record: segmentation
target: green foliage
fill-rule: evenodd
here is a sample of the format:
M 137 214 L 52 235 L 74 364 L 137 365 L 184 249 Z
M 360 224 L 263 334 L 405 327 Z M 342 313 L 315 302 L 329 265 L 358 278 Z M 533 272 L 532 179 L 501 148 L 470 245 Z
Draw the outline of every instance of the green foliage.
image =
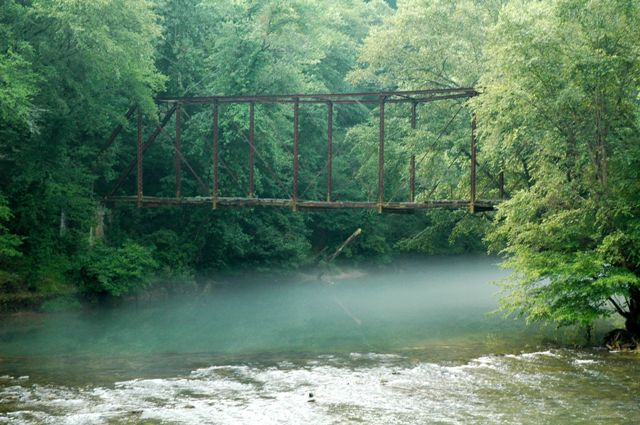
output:
M 0 270 L 0 293 L 11 293 L 18 292 L 23 289 L 23 283 L 19 276 L 14 273 L 8 272 L 9 271 Z
M 365 233 L 344 251 L 344 257 L 388 256 L 397 241 L 419 233 L 425 223 L 447 229 L 440 250 L 476 249 L 460 241 L 478 238 L 473 226 L 459 226 L 446 215 L 380 216 L 372 212 L 348 211 L 331 214 L 302 214 L 276 209 L 218 210 L 188 208 L 141 210 L 118 207 L 106 212 L 106 240 L 91 250 L 97 217 L 97 201 L 113 183 L 118 171 L 135 153 L 134 130 L 121 116 L 133 103 L 141 106 L 148 124 L 156 114 L 154 95 L 275 94 L 298 92 L 345 92 L 369 89 L 374 75 L 378 85 L 397 80 L 400 88 L 422 88 L 436 77 L 414 66 L 430 60 L 428 67 L 442 68 L 440 84 L 467 83 L 472 63 L 460 54 L 462 48 L 478 51 L 489 8 L 469 2 L 456 7 L 442 3 L 347 0 L 310 1 L 116 0 L 90 2 L 75 0 L 7 1 L 0 3 L 0 179 L 7 202 L 0 198 L 0 267 L 11 271 L 11 278 L 43 296 L 74 293 L 80 284 L 85 291 L 121 295 L 148 283 L 140 278 L 141 269 L 126 269 L 126 261 L 147 257 L 130 246 L 149 247 L 161 279 L 176 280 L 223 268 L 296 266 L 307 263 L 318 251 L 334 249 L 359 226 Z M 464 164 L 456 158 L 466 144 L 469 117 L 463 113 L 445 134 L 438 135 L 453 104 L 421 109 L 419 129 L 410 130 L 405 109 L 388 107 L 387 199 L 407 197 L 406 168 L 411 155 L 429 150 L 438 138 L 438 148 L 424 157 L 418 175 L 422 189 L 419 200 L 465 193 Z M 336 105 L 334 116 L 334 199 L 370 199 L 375 196 L 376 109 L 361 105 Z M 291 108 L 280 105 L 256 106 L 256 195 L 262 197 L 289 197 L 291 176 Z M 326 175 L 326 107 L 305 105 L 301 109 L 300 198 L 324 200 Z M 221 107 L 221 196 L 246 196 L 247 108 L 243 105 Z M 211 109 L 188 106 L 183 115 L 183 155 L 209 186 L 211 179 Z M 174 178 L 166 160 L 173 155 L 173 141 L 163 135 L 145 154 L 145 195 L 165 196 L 174 194 Z M 117 122 L 125 127 L 113 146 L 98 156 L 106 137 Z M 196 180 L 184 172 L 183 192 L 189 196 L 203 192 Z M 420 40 L 404 29 L 417 23 L 430 31 Z M 454 161 L 451 174 L 436 182 L 446 166 L 442 154 Z M 398 55 L 417 52 L 411 61 L 397 62 Z M 454 47 L 450 42 L 466 26 L 460 43 Z M 448 63 L 443 67 L 434 59 L 436 51 Z M 434 48 L 428 52 L 418 46 L 428 41 Z M 454 20 L 441 19 L 454 10 Z M 130 182 L 125 182 L 122 192 L 130 190 Z
M 30 289 L 43 293 L 68 293 L 74 290 L 73 272 L 77 269 L 78 253 L 85 249 L 95 214 L 94 174 L 112 166 L 111 158 L 95 165 L 98 150 L 108 132 L 131 103 L 139 103 L 147 112 L 155 109 L 152 97 L 162 86 L 164 79 L 154 66 L 156 50 L 154 45 L 160 36 L 159 18 L 153 11 L 153 4 L 146 0 L 123 0 L 86 2 L 74 0 L 18 1 L 0 1 L 0 179 L 4 196 L 0 200 L 0 268 L 8 268 L 25 280 Z M 16 256 L 24 253 L 24 259 L 17 261 Z
M 7 205 L 7 200 L 0 193 L 0 262 L 3 258 L 20 256 L 21 252 L 17 248 L 22 244 L 21 238 L 15 234 L 11 234 L 4 223 L 14 217 Z
M 482 94 L 470 103 L 477 114 L 480 132 L 478 197 L 498 198 L 498 172 L 505 172 L 510 200 L 501 205 L 485 243 L 506 256 L 516 273 L 507 286 L 504 309 L 537 320 L 588 323 L 611 312 L 613 303 L 626 314 L 640 309 L 640 172 L 639 43 L 640 6 L 632 0 L 473 1 L 255 0 L 116 0 L 102 1 L 58 0 L 8 1 L 0 2 L 0 265 L 7 288 L 28 286 L 43 295 L 75 292 L 79 273 L 83 291 L 121 297 L 148 286 L 155 272 L 163 279 L 176 279 L 223 268 L 297 266 L 337 246 L 359 226 L 364 233 L 342 253 L 346 257 L 385 256 L 397 249 L 433 254 L 482 250 L 490 217 L 446 210 L 396 217 L 361 211 L 303 214 L 273 209 L 217 210 L 190 208 L 140 210 L 120 207 L 107 212 L 107 239 L 90 249 L 89 236 L 96 223 L 96 203 L 116 178 L 116 171 L 135 155 L 134 131 L 121 115 L 133 104 L 140 105 L 149 123 L 157 113 L 153 96 L 267 94 L 358 91 L 368 89 L 412 89 L 477 85 Z M 471 116 L 461 99 L 420 105 L 416 129 L 411 129 L 409 105 L 386 105 L 385 200 L 398 201 L 408 199 L 408 163 L 416 156 L 418 202 L 469 196 L 469 131 Z M 334 119 L 334 199 L 374 200 L 377 195 L 378 108 L 364 105 L 336 105 Z M 290 197 L 292 112 L 289 104 L 256 106 L 256 196 L 284 198 Z M 221 196 L 245 196 L 248 107 L 223 105 L 220 116 Z M 300 198 L 324 199 L 327 130 L 325 106 L 301 106 Z M 207 184 L 211 185 L 211 109 L 190 104 L 183 112 L 183 156 Z M 175 152 L 172 139 L 162 136 L 145 154 L 145 195 L 170 197 L 176 188 L 168 159 Z M 102 144 L 116 122 L 125 125 L 121 137 L 97 160 Z M 184 195 L 209 195 L 191 175 L 183 173 Z M 130 193 L 130 180 L 120 190 Z
M 465 211 L 441 211 L 435 210 L 426 214 L 427 221 L 421 231 L 401 240 L 396 244 L 396 248 L 402 251 L 421 252 L 430 255 L 476 252 L 482 252 L 486 250 L 482 240 L 490 223 L 488 219 L 481 216 L 469 214 Z
M 397 2 L 398 11 L 385 20 L 385 25 L 372 29 L 361 50 L 359 61 L 363 66 L 359 69 L 353 71 L 350 76 L 354 81 L 365 81 L 374 86 L 391 87 L 400 87 L 411 89 L 425 87 L 448 87 L 473 86 L 481 74 L 483 68 L 482 53 L 487 29 L 494 23 L 504 1 L 480 1 L 466 0 L 453 2 L 446 0 L 405 0 Z
M 490 35 L 487 49 L 488 71 L 480 80 L 485 91 L 475 102 L 488 154 L 506 162 L 519 178 L 518 192 L 500 207 L 495 226 L 488 239 L 493 249 L 507 256 L 516 273 L 505 287 L 504 309 L 508 312 L 518 312 L 533 320 L 550 320 L 562 323 L 587 323 L 616 311 L 625 316 L 629 331 L 640 323 L 640 291 L 640 258 L 638 251 L 640 214 L 638 169 L 640 165 L 638 106 L 637 90 L 640 86 L 639 33 L 629 30 L 640 23 L 640 4 L 632 1 L 601 1 L 560 0 L 551 2 L 514 2 L 505 9 Z
M 354 82 L 380 87 L 409 90 L 420 88 L 473 86 L 484 71 L 483 51 L 487 32 L 495 23 L 503 2 L 440 1 L 406 0 L 397 3 L 397 13 L 385 18 L 384 25 L 373 28 L 363 44 L 358 57 L 359 67 L 349 74 L 349 79 Z M 385 109 L 385 199 L 393 201 L 406 200 L 409 196 L 408 172 L 411 156 L 416 158 L 416 200 L 420 202 L 444 199 L 466 199 L 469 195 L 469 138 L 471 118 L 462 100 L 450 100 L 419 105 L 417 109 L 417 127 L 411 129 L 409 105 L 387 105 Z M 396 239 L 398 250 L 419 251 L 432 254 L 475 251 L 484 249 L 482 241 L 488 222 L 486 218 L 478 219 L 463 212 L 432 211 L 426 214 L 423 228 L 416 228 L 410 236 Z M 360 167 L 348 183 L 353 187 L 369 187 L 368 199 L 376 195 L 377 161 L 378 109 L 373 109 L 367 122 L 350 129 L 345 140 L 350 150 L 350 161 Z M 481 146 L 479 160 L 478 197 L 489 199 L 498 197 L 498 182 L 496 177 L 502 165 L 489 160 L 483 156 Z
M 189 276 L 193 263 L 192 259 L 193 255 L 193 242 L 182 240 L 177 232 L 167 229 L 160 229 L 153 233 L 148 239 L 152 243 L 155 248 L 153 252 L 155 259 L 161 267 L 161 274 L 164 278 L 185 277 Z
M 38 253 L 42 258 L 32 269 L 28 274 L 29 287 L 33 291 L 48 295 L 55 294 L 66 294 L 74 292 L 74 282 L 71 281 L 77 266 L 77 259 L 73 259 L 67 256 L 62 253 L 52 250 L 47 254 L 40 252 Z
M 356 63 L 357 48 L 372 26 L 380 24 L 382 16 L 390 15 L 391 9 L 381 1 L 364 2 L 359 0 L 318 2 L 298 0 L 288 2 L 244 1 L 225 3 L 210 1 L 183 0 L 174 2 L 159 2 L 157 10 L 163 17 L 164 39 L 157 48 L 161 53 L 157 65 L 168 77 L 167 92 L 172 95 L 257 94 L 305 92 L 352 91 L 358 89 L 343 78 Z M 362 226 L 362 215 L 354 214 L 339 227 L 324 224 L 331 219 L 276 209 L 217 210 L 186 208 L 178 210 L 132 211 L 125 209 L 114 211 L 114 224 L 123 232 L 120 239 L 133 236 L 156 246 L 155 257 L 162 265 L 164 275 L 199 272 L 242 266 L 265 268 L 300 265 L 308 261 L 312 251 L 336 246 L 356 228 Z M 291 107 L 279 105 L 256 105 L 256 195 L 260 197 L 289 197 L 292 176 L 291 149 Z M 220 173 L 221 196 L 246 196 L 247 180 L 246 166 L 248 109 L 245 105 L 222 105 L 220 116 L 221 160 L 224 164 Z M 306 199 L 323 199 L 326 155 L 326 108 L 306 105 L 301 108 L 300 196 Z M 210 177 L 211 108 L 188 107 L 183 122 L 183 153 L 201 176 Z M 167 139 L 145 156 L 145 179 L 162 183 L 145 185 L 145 195 L 166 195 L 173 194 L 174 184 L 170 168 L 157 165 L 173 152 L 172 141 Z M 363 119 L 370 112 L 364 107 L 335 107 L 334 142 L 342 143 L 346 127 Z M 335 196 L 362 196 L 349 177 L 357 171 L 346 153 L 335 158 L 345 168 L 334 171 L 335 185 L 350 191 Z M 381 230 L 371 232 L 354 246 L 362 253 L 388 253 L 387 235 Z M 197 182 L 185 173 L 183 180 L 184 191 L 191 195 L 200 193 Z
M 128 242 L 118 248 L 114 248 L 101 244 L 94 247 L 84 260 L 81 272 L 84 285 L 84 291 L 89 294 L 106 294 L 116 297 L 132 294 L 138 290 L 148 287 L 152 282 L 158 263 L 153 259 L 152 252 L 147 248 L 133 242 Z
M 32 100 L 37 91 L 37 75 L 32 71 L 30 59 L 34 53 L 29 43 L 16 37 L 15 23 L 21 20 L 25 13 L 24 7 L 12 1 L 6 1 L 0 4 L 0 121 L 10 126 L 23 127 L 29 127 L 33 125 L 34 108 Z M 5 129 L 0 129 L 0 135 L 9 132 Z M 0 150 L 6 147 L 0 141 Z

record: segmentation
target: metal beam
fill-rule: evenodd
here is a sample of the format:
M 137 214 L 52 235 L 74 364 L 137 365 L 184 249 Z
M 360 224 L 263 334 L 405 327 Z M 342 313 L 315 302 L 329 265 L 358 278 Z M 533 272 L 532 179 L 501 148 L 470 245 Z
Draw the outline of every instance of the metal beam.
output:
M 141 208 L 142 204 L 143 190 L 143 126 L 142 113 L 139 107 L 137 110 L 137 177 L 137 182 L 136 189 L 138 202 L 136 207 Z
M 182 104 L 178 103 L 176 108 L 175 125 L 176 136 L 175 145 L 175 196 L 178 200 L 181 196 L 181 156 L 181 118 Z
M 460 88 L 432 89 L 424 90 L 402 91 L 361 92 L 347 93 L 326 93 L 304 94 L 303 93 L 282 95 L 238 96 L 211 96 L 189 97 L 164 97 L 156 98 L 156 102 L 189 103 L 210 103 L 216 100 L 222 103 L 241 103 L 245 102 L 268 103 L 288 102 L 289 103 L 305 103 L 309 102 L 314 103 L 325 103 L 328 101 L 333 101 L 338 104 L 340 100 L 344 100 L 356 102 L 353 98 L 357 98 L 361 99 L 356 103 L 376 103 L 378 98 L 381 96 L 387 97 L 388 102 L 400 101 L 405 102 L 428 100 L 439 95 L 444 95 L 453 94 L 457 96 L 471 97 L 479 94 L 474 88 L 468 87 Z M 422 99 L 416 99 L 416 97 L 422 97 Z M 398 99 L 391 99 L 394 97 Z
M 384 153 L 385 131 L 385 96 L 380 96 L 379 101 L 379 146 L 378 151 L 379 155 L 378 172 L 378 212 L 382 213 L 382 205 L 384 201 Z
M 298 185 L 299 161 L 299 139 L 299 103 L 297 98 L 294 104 L 293 133 L 293 181 L 292 204 L 292 209 L 297 212 Z
M 174 104 L 166 113 L 152 134 L 148 138 L 142 148 L 143 153 L 154 143 L 158 136 L 171 118 L 176 109 Z M 123 171 L 122 171 L 117 180 L 116 183 L 109 193 L 107 197 L 113 196 L 115 193 L 122 185 L 126 179 L 135 167 L 138 159 L 133 159 Z
M 248 196 L 253 197 L 255 192 L 254 181 L 254 156 L 255 152 L 254 137 L 254 129 L 255 102 L 251 102 L 249 105 L 249 165 L 249 183 Z
M 219 193 L 218 187 L 219 183 L 219 114 L 219 106 L 218 102 L 214 102 L 213 105 L 213 168 L 212 172 L 213 176 L 212 204 L 212 208 L 215 209 L 217 208 L 217 200 Z
M 415 160 L 416 158 L 415 153 L 412 153 L 410 161 L 410 167 L 409 174 L 410 172 L 409 183 L 409 198 L 410 202 L 415 202 L 415 167 L 416 163 Z M 417 102 L 412 102 L 411 111 L 411 127 L 414 131 L 416 129 L 417 121 Z
M 476 115 L 474 112 L 472 116 L 471 131 L 471 156 L 470 177 L 471 181 L 470 186 L 470 201 L 469 208 L 472 214 L 476 212 L 476 185 L 477 181 L 476 170 L 477 163 L 476 140 Z
M 105 151 L 111 147 L 117 137 L 123 129 L 123 124 L 119 124 L 115 126 L 106 142 L 100 149 L 98 153 L 96 161 L 100 158 Z M 134 112 L 139 108 L 135 105 L 132 105 L 124 116 L 125 121 L 130 120 Z
M 185 98 L 178 100 L 165 101 L 163 100 L 156 100 L 160 103 L 170 103 L 197 104 L 209 104 L 217 101 L 220 103 L 234 103 L 238 104 L 243 103 L 276 104 L 292 104 L 297 102 L 293 99 L 259 98 L 261 99 L 251 98 L 241 99 L 239 100 L 216 97 L 203 97 L 201 98 Z M 397 98 L 387 99 L 386 103 L 410 103 L 414 102 L 421 103 L 427 103 L 444 100 L 468 98 L 476 95 L 465 92 L 461 93 L 435 96 L 412 98 Z M 298 100 L 298 104 L 323 104 L 330 100 L 335 104 L 351 104 L 374 105 L 378 103 L 378 100 L 374 98 L 357 98 L 353 99 L 326 99 Z
M 327 105 L 328 109 L 327 108 L 328 136 L 327 165 L 327 192 L 326 196 L 327 202 L 331 202 L 332 196 L 332 173 L 333 151 L 333 103 L 328 101 Z
M 180 158 L 184 163 L 187 167 L 187 169 L 197 181 L 203 193 L 207 194 L 209 191 L 206 184 L 204 182 L 202 178 L 197 174 L 195 170 L 181 152 L 179 154 Z
M 468 200 L 434 200 L 420 203 L 398 202 L 388 202 L 383 205 L 382 212 L 404 212 L 414 210 L 439 209 L 461 209 L 469 206 Z M 218 197 L 218 205 L 222 207 L 290 207 L 291 199 L 275 198 L 253 198 L 231 197 Z M 363 209 L 378 210 L 379 206 L 377 202 L 355 201 L 337 201 L 331 202 L 303 200 L 298 199 L 297 205 L 298 209 Z M 210 205 L 211 197 L 184 197 L 179 199 L 144 196 L 142 201 L 144 207 L 153 207 L 187 205 Z M 129 204 L 137 202 L 137 198 L 133 196 L 116 196 L 103 199 L 105 202 L 115 204 Z M 501 200 L 476 200 L 476 211 L 491 211 Z

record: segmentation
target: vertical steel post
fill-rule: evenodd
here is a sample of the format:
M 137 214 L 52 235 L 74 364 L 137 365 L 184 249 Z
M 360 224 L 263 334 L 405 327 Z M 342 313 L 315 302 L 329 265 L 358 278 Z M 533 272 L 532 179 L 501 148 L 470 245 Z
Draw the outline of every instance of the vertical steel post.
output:
M 138 106 L 137 111 L 137 207 L 140 208 L 142 207 L 143 190 L 143 126 L 142 113 L 140 108 Z
M 385 96 L 380 96 L 379 111 L 379 153 L 378 176 L 378 193 L 377 208 L 379 213 L 383 212 L 382 211 L 382 207 L 384 200 L 384 152 L 385 132 L 384 123 L 385 115 L 384 117 L 385 109 Z
M 415 102 L 412 102 L 411 115 L 411 127 L 412 129 L 416 129 L 417 117 L 417 102 L 413 101 Z
M 410 187 L 410 202 L 415 202 L 415 153 L 412 153 L 410 161 L 410 177 L 409 181 Z M 411 115 L 411 127 L 414 131 L 416 128 L 416 116 L 417 102 L 412 102 Z
M 475 214 L 476 208 L 475 204 L 476 200 L 476 153 L 476 115 L 474 112 L 472 115 L 471 132 L 471 159 L 470 176 L 471 180 L 470 193 L 470 212 Z
M 217 208 L 219 177 L 219 108 L 218 100 L 214 100 L 213 107 L 213 176 L 212 208 L 215 209 Z
M 181 115 L 182 107 L 181 103 L 178 103 L 176 108 L 175 125 L 176 134 L 175 147 L 175 183 L 176 197 L 177 199 L 181 198 Z
M 333 139 L 333 103 L 329 101 L 327 105 L 328 107 L 328 133 L 327 170 L 327 197 L 326 195 L 327 202 L 331 202 L 332 196 L 332 171 L 333 149 L 332 143 Z
M 292 210 L 297 211 L 298 184 L 299 164 L 299 133 L 298 135 L 299 127 L 299 98 L 295 98 L 294 105 L 294 122 L 293 137 L 294 141 L 293 148 L 293 182 L 292 205 Z
M 415 159 L 415 155 L 412 155 L 410 159 L 410 197 L 410 202 L 415 202 L 415 170 L 416 164 Z
M 249 105 L 249 170 L 249 184 L 248 197 L 254 197 L 254 155 L 255 151 L 254 140 L 254 132 L 255 128 L 254 124 L 255 107 L 255 103 L 251 102 Z

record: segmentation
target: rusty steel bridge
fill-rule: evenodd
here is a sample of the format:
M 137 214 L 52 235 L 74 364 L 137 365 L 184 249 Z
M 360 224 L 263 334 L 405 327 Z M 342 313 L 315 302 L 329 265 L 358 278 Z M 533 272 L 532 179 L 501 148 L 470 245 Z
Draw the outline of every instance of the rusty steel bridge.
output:
M 416 155 L 411 156 L 409 167 L 409 195 L 407 201 L 393 201 L 385 198 L 384 176 L 385 170 L 385 104 L 407 103 L 411 104 L 411 128 L 416 129 L 416 108 L 421 104 L 446 100 L 470 98 L 478 94 L 474 88 L 448 88 L 443 89 L 326 94 L 328 93 L 260 96 L 165 97 L 156 99 L 157 103 L 165 106 L 166 110 L 145 140 L 143 133 L 144 124 L 143 115 L 140 108 L 132 106 L 124 117 L 130 121 L 136 114 L 137 142 L 137 154 L 120 174 L 112 188 L 103 199 L 106 204 L 128 203 L 143 207 L 209 204 L 213 209 L 221 207 L 244 207 L 267 206 L 289 207 L 295 211 L 309 209 L 372 209 L 381 212 L 398 212 L 436 208 L 453 209 L 467 208 L 472 212 L 492 210 L 504 196 L 504 180 L 502 172 L 497 177 L 500 199 L 488 200 L 477 199 L 477 174 L 476 121 L 474 114 L 471 121 L 469 143 L 470 192 L 467 199 L 445 199 L 416 202 Z M 377 105 L 379 110 L 377 198 L 375 202 L 361 201 L 335 200 L 333 196 L 333 125 L 334 106 L 345 104 Z M 255 191 L 255 104 L 290 104 L 293 110 L 293 150 L 291 158 L 293 170 L 291 192 L 287 198 L 260 198 Z M 299 116 L 300 106 L 306 104 L 326 104 L 327 129 L 326 198 L 322 200 L 300 199 L 299 194 Z M 220 128 L 219 121 L 221 105 L 247 104 L 249 109 L 248 138 L 248 184 L 246 197 L 230 197 L 220 196 Z M 185 105 L 209 105 L 212 110 L 212 154 L 211 163 L 212 187 L 207 185 L 183 155 L 182 150 L 182 117 Z M 175 125 L 174 149 L 175 187 L 175 196 L 169 197 L 145 196 L 143 184 L 143 161 L 145 152 L 152 146 L 173 117 Z M 183 164 L 193 176 L 203 192 L 209 196 L 184 196 L 182 189 L 182 168 Z M 136 195 L 116 195 L 136 168 Z M 121 124 L 113 129 L 101 152 L 105 152 L 114 142 L 125 126 Z

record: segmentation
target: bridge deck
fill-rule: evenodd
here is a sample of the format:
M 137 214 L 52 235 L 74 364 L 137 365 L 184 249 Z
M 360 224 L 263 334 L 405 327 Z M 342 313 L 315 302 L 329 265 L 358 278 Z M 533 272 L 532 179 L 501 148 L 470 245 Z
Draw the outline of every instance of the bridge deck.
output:
M 216 197 L 217 207 L 256 207 L 260 206 L 277 207 L 287 207 L 307 210 L 320 209 L 370 209 L 375 210 L 379 208 L 379 204 L 375 202 L 359 201 L 330 201 L 298 200 L 294 203 L 291 199 L 228 197 Z M 145 207 L 175 206 L 186 205 L 213 205 L 213 197 L 193 197 L 171 198 L 145 196 L 140 199 L 136 196 L 114 196 L 104 199 L 108 203 L 128 203 L 135 204 Z M 463 209 L 471 207 L 469 200 L 434 200 L 425 202 L 385 202 L 381 204 L 383 212 L 397 212 L 432 209 Z M 491 211 L 501 201 L 495 200 L 475 200 L 475 211 Z

